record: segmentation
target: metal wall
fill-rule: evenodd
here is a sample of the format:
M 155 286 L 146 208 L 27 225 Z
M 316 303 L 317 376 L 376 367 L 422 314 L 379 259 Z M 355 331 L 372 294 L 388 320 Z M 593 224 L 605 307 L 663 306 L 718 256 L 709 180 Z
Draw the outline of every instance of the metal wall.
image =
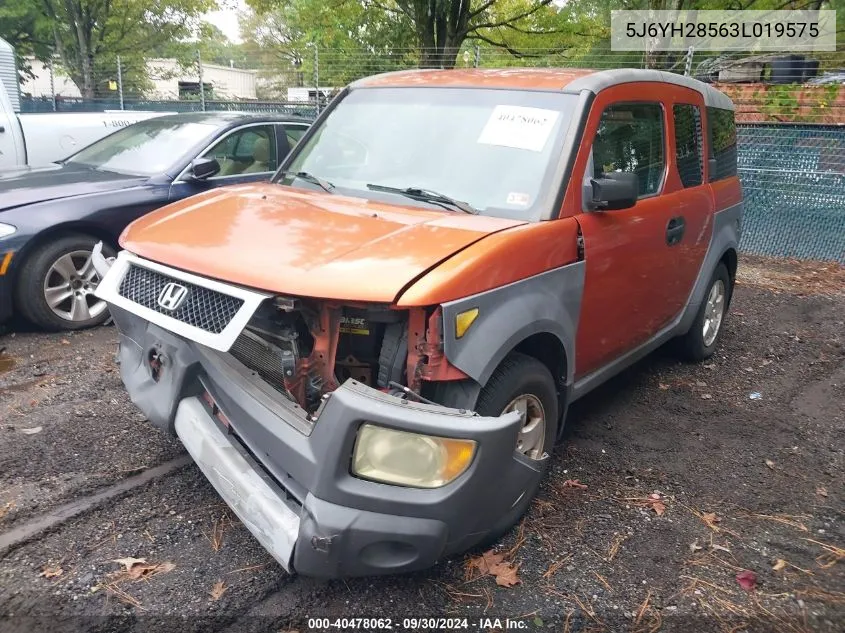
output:
M 0 38 L 0 80 L 5 88 L 13 107 L 14 111 L 20 111 L 20 103 L 18 85 L 18 77 L 14 50 L 10 44 L 4 40 Z

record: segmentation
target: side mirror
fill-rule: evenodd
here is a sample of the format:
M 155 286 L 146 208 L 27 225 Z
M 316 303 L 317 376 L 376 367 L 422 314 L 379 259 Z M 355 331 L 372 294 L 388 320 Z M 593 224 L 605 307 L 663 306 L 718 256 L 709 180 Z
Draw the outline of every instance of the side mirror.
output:
M 190 174 L 193 180 L 205 180 L 216 174 L 220 171 L 220 165 L 215 158 L 197 158 L 197 159 L 192 160 Z
M 635 173 L 611 172 L 598 179 L 590 179 L 590 186 L 592 191 L 591 200 L 592 207 L 597 210 L 617 210 L 629 208 L 634 206 L 638 197 L 639 189 L 639 178 Z

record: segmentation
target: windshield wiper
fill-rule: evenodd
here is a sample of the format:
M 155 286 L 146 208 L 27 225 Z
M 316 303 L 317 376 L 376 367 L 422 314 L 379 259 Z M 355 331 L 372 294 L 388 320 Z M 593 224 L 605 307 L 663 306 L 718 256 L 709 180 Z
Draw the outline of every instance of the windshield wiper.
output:
M 431 203 L 449 206 L 469 214 L 478 214 L 478 211 L 469 204 L 465 202 L 459 201 L 438 192 L 426 189 L 415 187 L 402 188 L 376 184 L 367 184 L 367 188 L 371 190 L 398 194 L 413 199 Z
M 335 187 L 332 183 L 322 179 L 307 172 L 301 171 L 296 172 L 294 171 L 282 171 L 279 175 L 291 175 L 295 177 L 317 185 L 330 194 Z

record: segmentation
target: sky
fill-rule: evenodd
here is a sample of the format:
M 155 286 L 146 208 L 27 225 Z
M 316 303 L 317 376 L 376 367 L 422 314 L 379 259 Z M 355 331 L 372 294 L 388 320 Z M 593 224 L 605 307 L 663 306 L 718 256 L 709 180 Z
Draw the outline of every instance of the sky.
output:
M 203 19 L 217 27 L 234 43 L 239 43 L 242 41 L 240 37 L 238 25 L 238 11 L 244 9 L 246 5 L 244 0 L 220 0 L 218 10 L 206 13 Z

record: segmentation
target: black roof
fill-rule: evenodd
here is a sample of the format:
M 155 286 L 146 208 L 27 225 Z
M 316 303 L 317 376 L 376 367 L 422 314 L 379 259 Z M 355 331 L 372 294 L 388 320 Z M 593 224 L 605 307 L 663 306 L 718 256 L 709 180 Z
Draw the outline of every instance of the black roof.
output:
M 205 123 L 223 126 L 245 122 L 301 122 L 311 124 L 311 120 L 305 117 L 292 115 L 284 113 L 217 111 L 209 111 L 205 112 L 191 112 L 171 114 L 155 117 L 155 120 L 164 121 Z

